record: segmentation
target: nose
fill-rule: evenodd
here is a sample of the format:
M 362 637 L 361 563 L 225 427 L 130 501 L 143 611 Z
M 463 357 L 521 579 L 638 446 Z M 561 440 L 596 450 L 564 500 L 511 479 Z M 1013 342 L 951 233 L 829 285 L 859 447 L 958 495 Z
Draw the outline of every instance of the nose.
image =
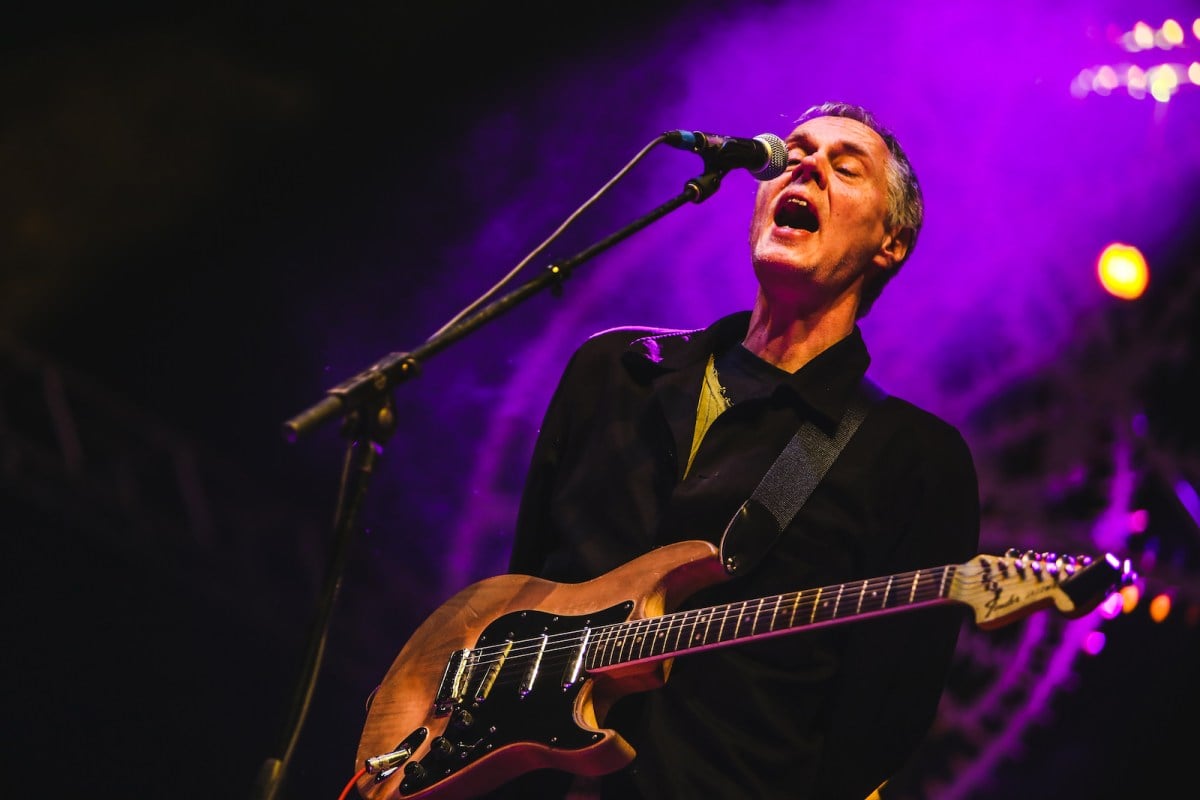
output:
M 816 154 L 809 154 L 802 159 L 797 166 L 793 175 L 793 180 L 803 182 L 811 179 L 819 188 L 824 189 L 826 184 L 827 177 L 823 167 Z

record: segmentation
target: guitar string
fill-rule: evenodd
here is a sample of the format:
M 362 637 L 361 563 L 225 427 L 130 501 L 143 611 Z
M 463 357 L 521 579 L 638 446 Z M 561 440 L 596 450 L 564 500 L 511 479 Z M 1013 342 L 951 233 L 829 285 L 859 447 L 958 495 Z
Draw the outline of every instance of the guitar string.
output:
M 612 663 L 635 661 L 647 655 L 659 655 L 669 652 L 683 652 L 693 648 L 687 644 L 678 642 L 685 628 L 705 624 L 709 630 L 716 624 L 724 625 L 731 618 L 749 616 L 757 619 L 748 630 L 754 630 L 758 618 L 754 613 L 729 613 L 741 602 L 732 604 L 720 614 L 712 613 L 713 620 L 701 623 L 699 616 L 694 623 L 687 616 L 722 608 L 683 611 L 668 615 L 600 626 L 595 631 L 610 631 L 626 626 L 631 631 L 621 639 L 604 642 L 598 637 L 589 640 L 588 650 L 599 641 L 598 651 L 605 652 L 611 644 L 614 654 L 623 654 L 628 649 L 638 649 L 637 657 L 618 657 Z M 542 674 L 562 674 L 559 670 L 577 660 L 580 638 L 576 632 L 565 634 L 570 639 L 566 646 L 541 648 L 540 638 L 520 640 L 505 654 L 499 657 L 479 660 L 472 664 L 473 668 L 487 667 L 510 659 L 515 662 L 533 657 L 540 649 L 542 653 L 538 672 Z M 501 673 L 489 687 L 488 693 L 499 687 L 506 687 L 526 681 L 526 670 L 511 670 Z M 927 587 L 902 604 L 886 607 L 898 609 L 944 598 L 944 593 Z M 836 619 L 837 615 L 822 615 L 822 607 L 818 605 L 814 616 L 820 623 Z M 466 683 L 478 686 L 486 676 L 477 677 L 474 668 Z M 676 634 L 676 645 L 659 650 L 657 646 L 670 641 L 672 633 Z M 785 628 L 770 629 L 778 631 L 803 629 L 805 625 L 791 625 Z M 801 604 L 796 607 L 808 613 L 814 609 L 810 600 L 807 605 Z M 587 662 L 585 658 L 580 676 L 586 674 Z M 800 593 L 778 595 L 781 600 Z M 735 636 L 727 640 L 719 638 L 715 641 L 731 641 L 743 637 Z M 758 600 L 747 601 L 746 605 L 757 605 Z M 815 596 L 817 590 L 805 590 Z M 650 647 L 650 654 L 644 653 L 646 647 Z M 750 638 L 754 634 L 745 634 L 743 638 Z M 521 647 L 531 642 L 531 647 Z M 770 605 L 782 606 L 781 602 Z M 556 636 L 561 640 L 564 633 Z
M 541 674 L 555 674 L 561 667 L 564 692 L 597 665 L 587 656 L 594 651 L 608 654 L 601 659 L 600 666 L 633 662 L 646 657 L 645 648 L 649 645 L 651 657 L 672 653 L 685 654 L 697 646 L 710 643 L 708 636 L 713 624 L 719 623 L 717 643 L 725 641 L 723 626 L 735 616 L 752 620 L 749 634 L 734 633 L 728 640 L 801 630 L 808 624 L 835 622 L 841 613 L 835 590 L 844 594 L 849 586 L 851 603 L 856 593 L 862 598 L 870 588 L 913 578 L 909 599 L 902 604 L 880 606 L 875 613 L 901 609 L 948 598 L 954 584 L 963 592 L 978 591 L 982 585 L 988 594 L 999 594 L 999 582 L 1010 582 L 1018 576 L 1021 580 L 1052 580 L 1055 586 L 1093 563 L 1083 559 L 1062 564 L 1002 561 L 1003 569 L 981 569 L 970 563 L 923 570 L 790 593 L 729 604 L 607 624 L 591 629 L 599 634 L 583 642 L 581 629 L 481 648 L 475 652 L 484 653 L 489 647 L 501 649 L 500 655 L 473 658 L 458 687 L 464 694 L 473 684 L 483 700 L 498 687 L 508 688 L 518 681 L 529 690 Z M 510 658 L 517 662 L 530 662 L 539 650 L 536 674 L 530 669 L 518 670 L 490 669 Z M 787 628 L 776 628 L 776 621 L 786 598 L 795 599 Z M 756 629 L 766 608 L 772 607 L 770 626 L 760 633 Z M 796 625 L 794 620 L 800 609 L 810 612 L 810 623 Z M 933 575 L 941 573 L 938 591 L 930 592 Z M 695 644 L 696 629 L 703 623 L 705 631 L 699 645 Z M 814 597 L 802 605 L 799 597 L 810 592 Z M 688 626 L 693 632 L 685 643 L 681 637 Z M 835 601 L 818 599 L 825 594 L 834 594 Z M 611 634 L 622 627 L 627 629 L 625 636 Z M 857 605 L 853 617 L 866 613 Z M 675 636 L 675 645 L 669 645 L 672 632 Z
M 882 578 L 868 578 L 861 584 L 854 582 L 744 601 L 633 620 L 625 620 L 589 629 L 597 636 L 589 636 L 585 652 L 599 651 L 618 656 L 612 663 L 634 661 L 644 656 L 649 643 L 651 656 L 693 649 L 696 629 L 703 621 L 704 631 L 700 644 L 709 644 L 708 634 L 714 625 L 719 625 L 717 643 L 725 639 L 725 626 L 730 619 L 750 619 L 749 634 L 734 633 L 731 639 L 754 637 L 758 634 L 798 630 L 808 625 L 836 620 L 840 613 L 840 603 L 829 598 L 850 588 L 850 602 L 857 602 L 854 617 L 863 613 L 856 596 L 861 600 L 890 583 L 903 585 L 911 579 L 916 585 L 906 602 L 878 607 L 876 612 L 947 598 L 946 584 L 957 580 L 960 589 L 969 590 L 984 583 L 984 575 L 1012 578 L 994 570 L 971 569 L 968 565 L 950 565 L 927 570 L 919 570 Z M 486 645 L 472 651 L 469 679 L 477 670 L 508 660 L 520 661 L 541 652 L 541 662 L 553 667 L 564 654 L 578 659 L 583 630 L 560 632 L 493 645 Z M 1074 564 L 1061 571 L 1040 561 L 1036 564 L 1026 564 L 1033 579 L 1048 577 L 1057 582 L 1061 575 L 1073 576 Z M 782 607 L 791 606 L 791 618 L 785 628 L 775 627 Z M 758 631 L 765 607 L 773 607 L 767 631 Z M 793 624 L 800 609 L 811 612 L 808 624 Z M 684 629 L 690 626 L 693 632 L 686 642 L 680 642 Z M 669 648 L 659 649 L 671 640 L 671 633 L 676 634 L 676 642 Z M 636 658 L 625 654 L 633 648 L 637 648 Z M 590 666 L 584 657 L 581 673 Z M 802 602 L 804 594 L 811 594 L 812 598 Z M 615 634 L 620 628 L 626 628 L 625 634 Z M 498 684 L 508 683 L 497 675 Z M 941 574 L 940 582 L 931 580 Z M 835 609 L 827 617 L 829 607 Z
M 893 604 L 887 595 L 875 612 L 897 609 L 948 596 L 946 590 L 955 579 L 963 590 L 984 585 L 984 570 L 969 570 L 958 564 L 942 567 L 800 591 L 706 608 L 674 612 L 664 615 L 605 624 L 591 629 L 587 648 L 624 650 L 633 639 L 641 657 L 648 640 L 659 641 L 690 626 L 693 630 L 703 621 L 707 631 L 701 644 L 709 644 L 708 631 L 718 624 L 718 637 L 724 637 L 724 626 L 732 619 L 751 619 L 747 634 L 735 633 L 730 639 L 750 638 L 758 634 L 801 628 L 815 623 L 832 621 L 842 614 L 837 595 L 841 591 L 843 601 L 857 606 L 852 616 L 863 615 L 859 600 L 887 589 L 889 583 L 895 591 L 915 581 L 917 586 L 908 600 Z M 529 657 L 540 651 L 545 659 L 561 652 L 577 652 L 585 629 L 566 631 L 538 636 L 472 649 L 471 668 L 486 667 L 503 660 Z M 775 627 L 783 607 L 790 609 L 791 618 L 785 628 Z M 793 624 L 801 609 L 810 613 L 810 623 Z M 757 630 L 765 616 L 770 618 L 770 626 L 764 631 Z M 677 635 L 674 650 L 688 650 L 692 645 L 679 643 Z M 1050 577 L 1056 577 L 1048 568 L 1042 573 Z M 622 628 L 628 629 L 624 635 L 613 635 Z M 996 571 L 985 571 L 995 580 Z M 831 607 L 834 614 L 825 617 Z

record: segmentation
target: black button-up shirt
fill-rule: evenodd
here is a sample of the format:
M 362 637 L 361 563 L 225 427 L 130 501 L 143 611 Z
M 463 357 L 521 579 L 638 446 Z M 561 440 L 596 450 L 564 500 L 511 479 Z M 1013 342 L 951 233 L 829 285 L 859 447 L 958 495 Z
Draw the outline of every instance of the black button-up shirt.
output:
M 532 455 L 509 570 L 567 583 L 593 579 L 663 544 L 692 538 L 718 543 L 727 524 L 805 419 L 832 433 L 870 363 L 859 329 L 791 375 L 760 360 L 740 346 L 750 315 L 741 311 L 699 331 L 610 330 L 589 338 L 573 355 L 550 403 Z M 920 609 L 677 657 L 664 688 L 630 694 L 617 703 L 603 724 L 619 731 L 638 751 L 633 765 L 604 780 L 604 796 L 663 798 L 808 798 L 861 800 L 902 766 L 932 722 L 964 615 L 958 606 Z M 682 607 L 705 606 L 966 561 L 975 555 L 979 531 L 978 485 L 971 453 L 959 432 L 948 423 L 892 395 L 875 406 L 770 553 L 751 573 L 694 593 Z M 712 423 L 685 478 L 703 371 L 711 354 L 735 404 Z

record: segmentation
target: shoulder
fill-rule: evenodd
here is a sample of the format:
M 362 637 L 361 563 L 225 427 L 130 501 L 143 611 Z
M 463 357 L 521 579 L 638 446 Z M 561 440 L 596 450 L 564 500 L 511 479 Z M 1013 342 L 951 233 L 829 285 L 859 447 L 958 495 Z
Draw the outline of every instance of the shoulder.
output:
M 671 340 L 687 341 L 693 336 L 700 333 L 703 329 L 679 329 L 643 326 L 620 326 L 599 331 L 590 335 L 583 346 L 643 350 L 655 347 L 656 343 Z
M 945 458 L 956 460 L 971 460 L 970 449 L 960 429 L 942 416 L 902 398 L 889 394 L 875 407 L 870 416 L 877 437 L 900 443 L 914 452 L 928 456 L 939 454 Z
M 651 364 L 660 364 L 666 354 L 676 352 L 703 331 L 643 326 L 619 326 L 592 333 L 577 349 L 572 360 L 594 365 L 598 361 L 630 361 Z

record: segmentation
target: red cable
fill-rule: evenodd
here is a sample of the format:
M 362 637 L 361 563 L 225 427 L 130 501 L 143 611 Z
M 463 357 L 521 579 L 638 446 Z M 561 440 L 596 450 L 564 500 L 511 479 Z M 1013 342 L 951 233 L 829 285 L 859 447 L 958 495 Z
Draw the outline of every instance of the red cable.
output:
M 346 800 L 356 784 L 357 780 L 365 774 L 367 770 L 365 767 L 354 774 L 354 775 L 346 785 L 339 796 L 338 800 Z

